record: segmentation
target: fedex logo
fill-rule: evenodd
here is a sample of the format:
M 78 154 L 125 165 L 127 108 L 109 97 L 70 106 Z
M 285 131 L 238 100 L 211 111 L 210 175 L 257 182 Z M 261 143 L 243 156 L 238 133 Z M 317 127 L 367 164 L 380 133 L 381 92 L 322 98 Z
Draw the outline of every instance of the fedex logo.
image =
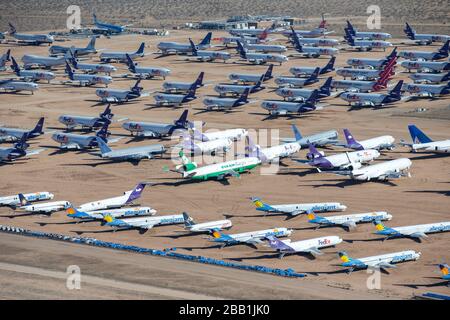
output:
M 331 243 L 332 242 L 328 239 L 324 239 L 322 240 L 318 240 L 318 244 L 321 246 L 327 245 Z

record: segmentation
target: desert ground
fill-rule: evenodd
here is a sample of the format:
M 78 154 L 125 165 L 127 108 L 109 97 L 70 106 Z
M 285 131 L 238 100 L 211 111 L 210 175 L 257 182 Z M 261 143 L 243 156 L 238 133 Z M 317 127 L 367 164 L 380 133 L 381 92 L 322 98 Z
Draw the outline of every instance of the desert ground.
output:
M 375 182 L 355 183 L 344 177 L 317 172 L 292 160 L 284 160 L 277 174 L 264 176 L 259 169 L 238 178 L 230 178 L 228 185 L 213 181 L 194 183 L 181 181 L 179 174 L 162 170 L 166 166 L 173 169 L 174 163 L 168 156 L 141 162 L 138 166 L 128 163 L 105 163 L 87 152 L 60 152 L 50 133 L 65 129 L 57 120 L 60 114 L 97 115 L 106 107 L 98 103 L 94 88 L 63 85 L 58 82 L 64 79 L 63 69 L 57 69 L 57 80 L 50 84 L 43 83 L 35 94 L 2 94 L 0 102 L 0 124 L 31 129 L 40 116 L 45 116 L 45 135 L 31 141 L 31 148 L 47 148 L 43 153 L 1 167 L 0 195 L 49 190 L 55 194 L 55 200 L 69 200 L 75 205 L 119 195 L 141 181 L 148 181 L 155 184 L 146 188 L 138 203 L 156 208 L 159 215 L 187 212 L 198 221 L 219 220 L 226 214 L 234 215 L 232 233 L 277 227 L 293 228 L 292 241 L 328 235 L 337 235 L 354 243 L 344 242 L 336 247 L 323 250 L 325 254 L 313 260 L 301 255 L 286 256 L 281 260 L 264 245 L 257 250 L 244 246 L 203 249 L 212 245 L 204 236 L 179 236 L 180 226 L 157 227 L 142 235 L 135 231 L 91 233 L 108 229 L 96 223 L 60 224 L 69 220 L 63 211 L 49 216 L 21 216 L 7 208 L 0 208 L 0 224 L 71 235 L 76 235 L 75 231 L 84 231 L 88 237 L 158 249 L 176 247 L 179 252 L 237 261 L 310 273 L 305 279 L 289 279 L 213 267 L 199 266 L 161 258 L 139 256 L 71 245 L 55 245 L 48 241 L 8 237 L 8 252 L 0 251 L 0 263 L 47 269 L 51 263 L 45 255 L 50 251 L 58 262 L 57 271 L 64 271 L 64 264 L 84 264 L 92 267 L 87 274 L 95 276 L 99 271 L 85 259 L 100 259 L 104 267 L 116 262 L 107 256 L 127 256 L 122 281 L 208 295 L 217 298 L 306 298 L 310 291 L 313 298 L 381 298 L 406 299 L 417 293 L 428 291 L 448 293 L 448 287 L 414 289 L 407 285 L 431 284 L 439 280 L 426 278 L 439 276 L 439 270 L 434 264 L 450 261 L 448 246 L 449 233 L 434 234 L 421 244 L 407 238 L 383 241 L 364 241 L 377 238 L 373 224 L 362 224 L 349 233 L 339 228 L 311 229 L 305 215 L 286 221 L 284 216 L 260 216 L 248 198 L 258 196 L 270 204 L 336 201 L 347 205 L 347 213 L 386 211 L 394 216 L 388 226 L 398 226 L 445 221 L 449 218 L 450 157 L 424 153 L 409 153 L 407 148 L 399 146 L 392 151 L 385 152 L 376 162 L 405 157 L 412 158 L 411 178 L 403 178 L 387 183 Z M 273 80 L 266 82 L 267 89 L 251 96 L 255 102 L 230 113 L 203 112 L 202 98 L 207 95 L 215 95 L 214 84 L 227 81 L 230 72 L 261 73 L 268 67 L 251 65 L 239 60 L 232 48 L 233 61 L 225 64 L 188 62 L 184 56 L 172 56 L 155 59 L 156 44 L 164 38 L 132 35 L 98 39 L 96 48 L 135 51 L 141 41 L 145 41 L 147 56 L 136 60 L 140 65 L 169 67 L 173 72 L 166 80 L 193 81 L 201 70 L 205 71 L 205 81 L 209 84 L 198 91 L 199 98 L 182 108 L 154 108 L 151 95 L 130 103 L 112 106 L 115 120 L 124 119 L 172 123 L 187 107 L 190 120 L 207 122 L 203 130 L 236 128 L 280 130 L 279 137 L 292 137 L 290 126 L 294 122 L 305 135 L 331 129 L 337 129 L 342 140 L 342 128 L 350 128 L 358 140 L 386 134 L 409 141 L 408 124 L 414 123 L 436 141 L 450 137 L 450 106 L 448 98 L 402 102 L 386 108 L 352 110 L 338 98 L 325 99 L 326 109 L 302 116 L 267 119 L 267 113 L 259 106 L 263 99 L 279 99 L 271 90 L 275 87 Z M 368 290 L 366 284 L 369 274 L 363 270 L 348 275 L 339 271 L 337 252 L 343 250 L 355 258 L 407 249 L 419 251 L 423 254 L 418 261 L 404 263 L 382 275 L 380 289 Z M 223 283 L 230 279 L 240 291 L 229 290 L 219 296 L 212 294 L 209 288 L 191 284 L 203 280 L 186 275 L 183 270 L 188 269 L 195 274 L 197 267 L 202 277 Z M 160 143 L 171 146 L 171 139 L 134 141 L 117 121 L 111 127 L 112 137 L 122 137 L 112 148 Z M 310 59 L 291 57 L 288 62 L 274 68 L 274 75 L 288 75 L 291 66 L 323 66 L 328 58 Z M 143 271 L 148 278 L 133 278 L 131 270 L 146 268 L 154 263 L 162 272 L 173 270 L 180 281 L 159 281 L 158 273 Z M 11 46 L 13 56 L 19 58 L 26 53 L 47 55 L 48 46 L 28 47 L 0 45 L 1 53 Z M 375 51 L 370 53 L 341 50 L 335 66 L 343 66 L 349 57 L 383 57 L 389 52 Z M 285 286 L 268 296 L 261 287 L 253 297 L 248 280 Z M 205 32 L 173 31 L 166 40 L 186 41 L 191 36 L 196 42 L 203 37 Z M 26 279 L 6 268 L 0 271 L 1 288 L 18 286 L 10 278 Z M 163 79 L 142 81 L 145 91 L 154 92 L 161 88 Z M 16 294 L 0 293 L 3 298 L 40 298 L 17 287 Z M 110 88 L 129 88 L 136 80 L 115 78 Z M 61 294 L 55 282 L 46 297 L 69 297 L 70 293 Z M 391 85 L 400 79 L 409 80 L 403 69 L 399 67 Z M 110 297 L 133 297 L 133 292 L 111 291 Z M 71 40 L 67 45 L 84 46 L 88 39 Z M 394 39 L 401 49 L 418 49 L 402 44 L 404 39 Z M 170 296 L 149 290 L 144 297 Z M 120 68 L 117 75 L 128 72 L 123 64 L 114 64 Z M 100 291 L 92 287 L 88 297 L 96 297 Z M 304 159 L 307 151 L 301 150 L 296 157 Z M 66 262 L 60 255 L 69 255 L 74 258 Z M 30 276 L 30 281 L 39 287 L 38 280 Z M 327 154 L 343 150 L 324 149 Z M 221 37 L 226 33 L 216 32 L 213 37 Z M 280 35 L 276 43 L 286 43 Z M 416 108 L 426 108 L 426 112 L 416 112 Z M 26 240 L 26 253 L 20 244 Z M 438 46 L 431 46 L 422 50 L 434 50 Z M 7 77 L 13 74 L 7 71 L 1 77 Z M 97 55 L 91 61 L 98 61 Z

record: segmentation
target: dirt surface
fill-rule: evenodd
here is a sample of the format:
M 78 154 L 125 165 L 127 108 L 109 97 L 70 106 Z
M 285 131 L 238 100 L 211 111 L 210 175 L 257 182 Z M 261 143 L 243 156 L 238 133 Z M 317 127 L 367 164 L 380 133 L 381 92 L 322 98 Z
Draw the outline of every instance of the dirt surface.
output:
M 59 152 L 50 133 L 63 128 L 57 119 L 60 114 L 98 115 L 105 107 L 97 103 L 95 89 L 42 83 L 36 94 L 2 94 L 0 102 L 0 123 L 30 129 L 41 116 L 46 116 L 45 130 L 49 133 L 31 142 L 31 148 L 48 148 L 42 154 L 0 168 L 0 194 L 8 195 L 20 192 L 47 191 L 55 193 L 55 200 L 69 200 L 75 205 L 122 194 L 140 181 L 150 181 L 156 184 L 145 190 L 139 202 L 157 209 L 160 215 L 188 211 L 198 222 L 221 219 L 223 214 L 234 214 L 232 233 L 276 227 L 294 228 L 293 241 L 328 235 L 338 235 L 345 239 L 365 240 L 375 238 L 373 225 L 365 224 L 348 233 L 338 228 L 304 229 L 310 226 L 303 215 L 285 222 L 283 216 L 259 217 L 248 197 L 259 196 L 271 204 L 336 201 L 348 205 L 347 214 L 385 209 L 395 217 L 387 225 L 396 226 L 444 221 L 448 220 L 450 174 L 449 169 L 450 157 L 423 153 L 411 154 L 403 147 L 384 153 L 380 161 L 405 157 L 412 158 L 411 178 L 404 178 L 388 183 L 356 183 L 331 174 L 319 174 L 296 162 L 287 159 L 277 175 L 261 175 L 259 170 L 229 180 L 229 186 L 213 181 L 197 183 L 179 183 L 179 174 L 163 172 L 164 165 L 173 168 L 174 164 L 168 157 L 141 162 L 138 166 L 127 163 L 98 164 L 96 157 L 86 152 Z M 201 249 L 212 244 L 202 236 L 172 237 L 179 234 L 180 226 L 156 227 L 142 236 L 137 231 L 85 234 L 99 239 L 159 249 L 173 247 L 184 253 L 183 247 L 193 248 L 189 253 L 228 260 L 236 259 L 246 263 L 293 269 L 298 272 L 316 272 L 320 275 L 294 281 L 297 287 L 307 283 L 318 288 L 313 295 L 324 298 L 341 297 L 350 292 L 352 297 L 410 298 L 414 292 L 432 291 L 449 293 L 446 287 L 412 289 L 404 284 L 428 284 L 438 281 L 426 278 L 440 275 L 435 264 L 450 260 L 448 245 L 449 234 L 432 234 L 426 242 L 418 243 L 410 239 L 344 242 L 336 248 L 324 249 L 325 254 L 313 260 L 295 254 L 279 260 L 263 245 L 257 250 L 244 246 L 237 246 L 220 249 Z M 152 54 L 136 61 L 143 65 L 165 66 L 173 70 L 168 80 L 192 81 L 201 70 L 205 70 L 205 81 L 211 84 L 198 90 L 199 99 L 188 105 L 191 120 L 206 122 L 205 129 L 243 128 L 280 130 L 280 137 L 291 137 L 290 124 L 295 123 L 305 135 L 336 128 L 342 136 L 342 128 L 350 128 L 354 136 L 361 139 L 387 134 L 393 135 L 397 141 L 410 139 L 407 128 L 408 123 L 415 123 L 434 139 L 438 140 L 450 137 L 448 114 L 449 98 L 403 102 L 381 110 L 366 109 L 349 111 L 349 107 L 336 97 L 324 101 L 329 105 L 323 110 L 300 117 L 265 120 L 267 114 L 260 106 L 261 100 L 279 98 L 271 91 L 275 85 L 272 80 L 265 84 L 268 88 L 250 97 L 259 101 L 227 114 L 219 112 L 201 113 L 203 96 L 214 93 L 214 83 L 227 82 L 230 72 L 263 73 L 267 67 L 248 65 L 244 63 L 202 63 L 186 62 L 184 57 L 174 56 L 157 59 Z M 350 274 L 339 273 L 337 251 L 345 250 L 355 258 L 409 249 L 423 252 L 419 261 L 402 264 L 382 277 L 381 288 L 374 293 L 366 288 L 367 273 L 363 271 Z M 52 223 L 68 221 L 63 211 L 50 217 L 30 216 L 7 218 L 13 211 L 0 207 L 0 223 L 44 231 L 75 235 L 74 231 L 93 231 L 108 230 L 95 223 L 73 225 Z M 152 108 L 153 97 L 145 97 L 138 101 L 113 107 L 115 119 L 128 118 L 133 120 L 171 122 L 179 116 L 184 108 Z M 110 39 L 99 38 L 97 48 L 135 51 L 141 41 L 146 41 L 148 53 L 155 52 L 159 38 L 135 36 L 117 36 Z M 132 141 L 120 123 L 114 123 L 111 129 L 113 136 L 124 137 L 111 148 L 160 143 L 171 145 L 171 140 L 156 140 Z M 329 59 L 312 59 L 290 58 L 288 63 L 274 68 L 275 75 L 287 75 L 291 66 L 323 66 Z M 343 66 L 349 57 L 384 57 L 384 52 L 365 53 L 341 51 L 337 59 L 337 66 Z M 26 47 L 12 46 L 12 55 L 20 59 L 24 53 L 47 54 L 48 47 Z M 204 34 L 176 31 L 168 39 L 184 41 L 190 35 L 197 42 Z M 408 116 L 419 107 L 425 107 L 430 114 L 439 111 L 439 116 L 429 118 Z M 11 255 L 2 257 L 2 262 L 46 268 L 33 263 L 33 259 L 14 262 Z M 163 80 L 147 80 L 142 83 L 147 92 L 161 88 Z M 115 79 L 111 87 L 129 88 L 135 81 L 130 79 Z M 293 288 L 277 293 L 276 298 L 301 298 Z M 253 273 L 245 273 L 235 286 L 244 289 Z M 400 67 L 392 83 L 400 79 L 410 80 Z M 250 298 L 251 290 L 245 290 L 246 295 L 230 293 L 224 297 Z M 64 245 L 67 255 L 76 255 L 80 248 Z M 275 284 L 291 280 L 263 276 Z M 88 40 L 73 40 L 68 45 L 83 46 Z M 203 266 L 177 262 L 194 270 Z M 57 82 L 63 79 L 63 69 L 57 69 Z M 118 64 L 119 74 L 127 72 L 123 65 Z M 105 271 L 104 267 L 92 271 L 92 275 Z M 306 151 L 301 150 L 297 158 L 305 158 Z M 3 53 L 9 46 L 1 45 L 0 49 Z M 83 248 L 87 255 L 94 248 Z M 215 33 L 212 37 L 220 37 L 225 33 Z M 127 277 L 135 273 L 125 269 Z M 435 50 L 436 45 L 423 50 Z M 49 222 L 41 227 L 37 222 Z M 328 155 L 337 151 L 325 150 Z M 122 254 L 106 251 L 110 255 Z M 12 76 L 3 72 L 2 77 Z M 238 271 L 226 270 L 232 274 Z

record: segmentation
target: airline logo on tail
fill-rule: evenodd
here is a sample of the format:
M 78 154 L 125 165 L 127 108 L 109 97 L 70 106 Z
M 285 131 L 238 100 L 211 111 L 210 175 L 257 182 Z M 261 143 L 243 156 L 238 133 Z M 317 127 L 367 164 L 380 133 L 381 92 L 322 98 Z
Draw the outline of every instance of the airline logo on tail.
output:
M 374 221 L 375 226 L 378 231 L 382 231 L 386 229 L 385 228 L 383 224 L 379 221 Z
M 449 270 L 448 265 L 444 264 L 440 264 L 439 267 L 441 271 L 444 276 L 448 276 L 449 274 Z
M 350 259 L 347 254 L 346 252 L 339 252 L 339 256 L 342 262 L 346 263 L 350 261 Z
M 114 221 L 114 218 L 110 215 L 106 215 L 104 218 L 104 220 L 108 223 L 110 223 Z
M 76 210 L 72 207 L 71 207 L 67 209 L 66 212 L 68 215 L 74 215 L 76 214 Z
M 261 208 L 264 207 L 264 203 L 258 198 L 254 198 L 253 202 L 257 208 Z

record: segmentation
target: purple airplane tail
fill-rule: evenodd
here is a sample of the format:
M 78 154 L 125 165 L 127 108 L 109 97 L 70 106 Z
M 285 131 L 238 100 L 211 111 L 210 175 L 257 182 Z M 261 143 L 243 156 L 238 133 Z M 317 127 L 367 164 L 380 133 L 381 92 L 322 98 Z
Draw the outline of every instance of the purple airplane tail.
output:
M 344 134 L 346 139 L 347 145 L 347 146 L 351 147 L 352 146 L 356 146 L 360 144 L 354 139 L 354 138 L 351 133 L 348 129 L 343 129 Z
M 289 251 L 293 251 L 293 249 L 289 246 L 275 237 L 276 236 L 269 236 L 267 237 L 269 246 L 274 249 L 278 250 Z
M 139 198 L 140 198 L 141 194 L 144 189 L 146 185 L 145 183 L 139 183 L 132 191 L 129 197 L 126 202 L 127 203 L 133 202 L 135 200 Z
M 311 160 L 314 159 L 322 158 L 324 156 L 310 143 L 308 144 L 309 152 L 307 154 L 307 158 Z

